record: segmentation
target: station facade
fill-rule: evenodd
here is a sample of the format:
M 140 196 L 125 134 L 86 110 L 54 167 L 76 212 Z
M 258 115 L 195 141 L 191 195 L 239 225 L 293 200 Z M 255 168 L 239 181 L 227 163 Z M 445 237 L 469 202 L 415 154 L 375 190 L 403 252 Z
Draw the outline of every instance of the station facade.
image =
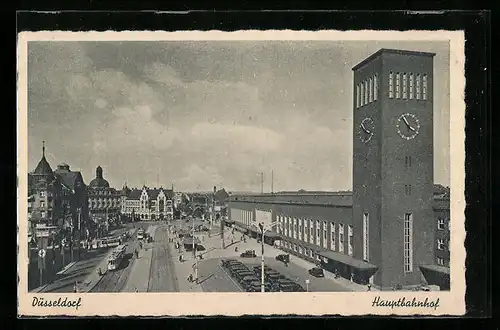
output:
M 433 53 L 382 49 L 353 68 L 353 190 L 348 192 L 289 192 L 273 194 L 235 195 L 230 197 L 228 223 L 255 235 L 259 232 L 258 222 L 276 223 L 266 226 L 275 228 L 268 235 L 266 243 L 279 245 L 285 251 L 316 262 L 325 268 L 358 283 L 371 284 L 382 290 L 413 287 L 424 283 L 437 285 L 444 289 L 449 289 L 449 189 L 433 183 L 434 162 L 433 152 Z

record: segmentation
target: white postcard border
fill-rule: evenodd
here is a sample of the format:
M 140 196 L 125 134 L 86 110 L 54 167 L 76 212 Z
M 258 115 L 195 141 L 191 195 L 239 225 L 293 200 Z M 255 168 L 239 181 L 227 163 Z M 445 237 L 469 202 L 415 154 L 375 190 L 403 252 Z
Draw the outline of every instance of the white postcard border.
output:
M 465 85 L 464 66 L 464 31 L 294 31 L 290 30 L 276 31 L 249 31 L 229 32 L 215 31 L 188 31 L 166 32 L 159 31 L 89 32 L 73 32 L 55 31 L 23 32 L 18 35 L 18 137 L 18 238 L 18 314 L 24 316 L 54 316 L 58 315 L 79 316 L 169 316 L 192 315 L 345 315 L 463 315 L 465 311 L 465 193 L 465 113 L 464 90 Z M 346 40 L 399 40 L 450 41 L 450 163 L 451 187 L 450 214 L 453 221 L 450 228 L 451 244 L 450 264 L 451 290 L 444 292 L 373 292 L 293 293 L 268 293 L 264 294 L 246 293 L 120 293 L 65 294 L 47 293 L 40 294 L 27 292 L 27 192 L 27 48 L 28 41 L 84 41 L 139 40 L 143 41 L 180 40 Z M 384 300 L 396 300 L 400 298 L 424 300 L 440 300 L 437 309 L 374 307 L 372 303 L 377 297 Z M 34 297 L 52 300 L 60 298 L 81 299 L 80 308 L 49 308 L 31 306 Z

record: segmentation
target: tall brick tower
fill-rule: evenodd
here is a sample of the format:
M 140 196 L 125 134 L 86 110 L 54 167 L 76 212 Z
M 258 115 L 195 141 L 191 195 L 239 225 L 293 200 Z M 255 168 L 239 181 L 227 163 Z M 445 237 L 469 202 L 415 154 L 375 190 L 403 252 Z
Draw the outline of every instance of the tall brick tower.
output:
M 354 236 L 354 257 L 366 260 L 378 266 L 378 270 L 370 281 L 382 289 L 390 289 L 396 285 L 409 286 L 421 284 L 422 278 L 418 265 L 434 263 L 433 175 L 433 58 L 435 54 L 431 53 L 386 49 L 382 49 L 353 67 L 354 81 L 353 110 L 354 114 L 353 151 L 353 223 L 358 235 Z

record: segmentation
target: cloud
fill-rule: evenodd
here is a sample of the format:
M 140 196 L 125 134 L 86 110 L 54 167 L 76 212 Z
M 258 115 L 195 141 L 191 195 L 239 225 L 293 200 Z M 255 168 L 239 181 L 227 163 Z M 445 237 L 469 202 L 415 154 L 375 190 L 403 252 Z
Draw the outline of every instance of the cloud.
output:
M 300 46 L 291 42 L 263 43 L 250 42 L 130 43 L 104 43 L 82 44 L 74 42 L 29 44 L 29 148 L 30 167 L 34 168 L 39 159 L 40 140 L 46 140 L 52 155 L 51 162 L 66 162 L 82 170 L 86 181 L 90 181 L 98 164 L 104 167 L 106 178 L 117 187 L 126 181 L 131 185 L 154 184 L 160 176 L 160 184 L 167 186 L 173 181 L 179 189 L 210 189 L 214 184 L 237 190 L 260 190 L 260 173 L 264 172 L 266 191 L 270 186 L 270 172 L 274 170 L 274 188 L 278 190 L 295 189 L 350 189 L 351 181 L 352 144 L 351 63 L 372 50 L 363 46 L 361 51 L 346 50 L 344 44 L 305 42 Z

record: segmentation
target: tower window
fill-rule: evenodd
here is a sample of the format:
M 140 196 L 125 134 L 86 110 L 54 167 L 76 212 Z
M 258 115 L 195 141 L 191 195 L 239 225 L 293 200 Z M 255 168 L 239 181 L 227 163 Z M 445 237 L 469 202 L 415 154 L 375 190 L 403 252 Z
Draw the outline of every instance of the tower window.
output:
M 422 90 L 422 98 L 423 100 L 427 100 L 427 75 L 423 75 Z
M 406 186 L 405 184 L 405 195 L 411 195 L 412 190 L 412 186 L 411 184 L 407 184 Z
M 400 97 L 400 74 L 398 71 L 396 74 L 396 99 L 399 99 Z
M 363 106 L 364 104 L 364 85 L 362 82 L 360 85 L 360 106 Z
M 369 213 L 364 212 L 363 217 L 363 258 L 365 261 L 369 261 Z
M 365 80 L 364 83 L 365 95 L 364 104 L 368 104 L 368 81 Z
M 405 168 L 411 168 L 412 164 L 412 157 L 410 156 L 405 156 Z
M 416 99 L 419 100 L 421 99 L 421 92 L 420 87 L 421 81 L 420 74 L 417 74 L 416 77 Z
M 439 230 L 444 230 L 445 228 L 445 220 L 443 218 L 439 218 L 437 221 L 437 226 Z
M 374 76 L 373 85 L 374 85 L 373 100 L 376 101 L 378 97 L 378 86 L 377 75 Z
M 389 98 L 393 98 L 394 97 L 393 84 L 393 72 L 390 72 L 389 75 Z
M 413 270 L 413 226 L 412 227 L 413 218 L 412 213 L 406 213 L 404 216 L 404 273 L 411 273 Z
M 409 78 L 409 98 L 410 100 L 413 99 L 413 94 L 414 90 L 413 92 L 414 86 L 414 78 L 413 73 L 410 73 Z
M 360 87 L 359 83 L 356 87 L 356 108 L 359 108 L 360 106 Z
M 437 242 L 437 249 L 440 250 L 445 250 L 445 246 L 446 246 L 444 239 L 438 239 Z
M 402 98 L 405 99 L 407 98 L 407 77 L 406 73 L 403 73 L 403 83 Z
M 437 265 L 442 266 L 444 266 L 444 260 L 443 258 L 439 258 L 438 256 L 437 261 Z
M 369 102 L 373 102 L 373 80 L 370 76 L 369 83 Z

